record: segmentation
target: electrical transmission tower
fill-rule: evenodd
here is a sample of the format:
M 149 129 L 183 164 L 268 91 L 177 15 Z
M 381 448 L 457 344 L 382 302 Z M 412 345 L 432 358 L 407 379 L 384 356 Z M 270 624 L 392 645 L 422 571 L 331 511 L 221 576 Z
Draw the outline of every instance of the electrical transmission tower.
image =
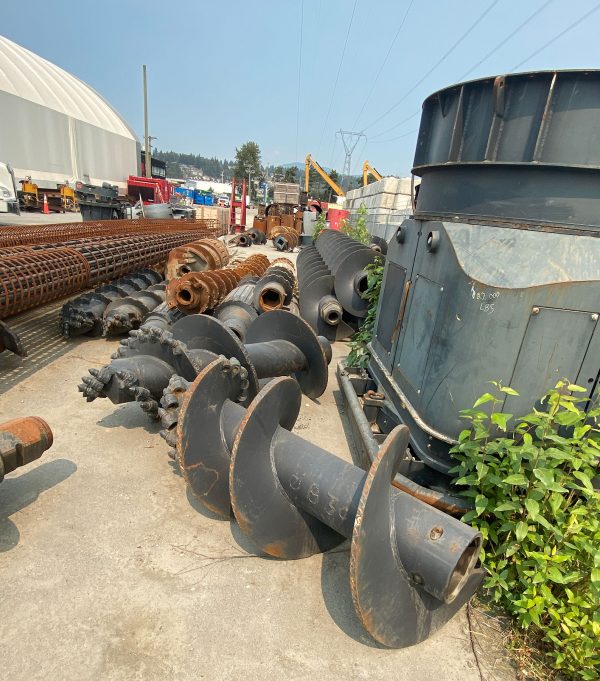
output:
M 340 135 L 344 148 L 345 154 L 345 158 L 342 176 L 342 187 L 345 182 L 345 180 L 350 176 L 351 168 L 352 155 L 360 139 L 366 137 L 365 133 L 359 132 L 345 131 L 340 129 L 337 134 Z

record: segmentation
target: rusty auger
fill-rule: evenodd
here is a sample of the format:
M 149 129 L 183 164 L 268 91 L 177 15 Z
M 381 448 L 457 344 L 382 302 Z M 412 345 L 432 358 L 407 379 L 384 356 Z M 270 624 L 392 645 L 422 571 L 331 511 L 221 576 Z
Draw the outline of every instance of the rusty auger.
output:
M 390 434 L 367 472 L 290 432 L 300 411 L 301 393 L 297 382 L 283 376 L 268 382 L 246 409 L 239 403 L 247 371 L 237 363 L 220 357 L 204 368 L 182 396 L 177 422 L 177 459 L 190 488 L 205 507 L 227 519 L 231 507 L 240 527 L 266 554 L 283 559 L 297 559 L 332 549 L 346 539 L 350 539 L 350 585 L 356 614 L 369 634 L 383 645 L 399 648 L 420 643 L 445 624 L 469 599 L 481 584 L 484 574 L 477 564 L 482 537 L 476 530 L 396 488 L 391 483 L 408 447 L 409 429 L 401 425 Z
M 41 457 L 44 452 L 52 446 L 53 440 L 53 434 L 48 424 L 41 418 L 34 416 L 19 418 L 0 424 L 0 483 L 4 478 L 5 474 L 9 473 L 20 467 L 24 466 Z

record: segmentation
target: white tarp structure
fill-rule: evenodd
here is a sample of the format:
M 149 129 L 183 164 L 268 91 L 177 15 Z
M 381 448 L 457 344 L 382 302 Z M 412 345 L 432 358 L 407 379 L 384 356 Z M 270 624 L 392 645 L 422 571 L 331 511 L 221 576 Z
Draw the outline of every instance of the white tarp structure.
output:
M 29 176 L 41 187 L 55 187 L 57 183 L 81 181 L 97 184 L 109 182 L 125 189 L 128 175 L 139 174 L 140 144 L 135 134 L 113 108 L 89 86 L 62 69 L 0 35 L 0 161 L 12 165 L 17 180 Z

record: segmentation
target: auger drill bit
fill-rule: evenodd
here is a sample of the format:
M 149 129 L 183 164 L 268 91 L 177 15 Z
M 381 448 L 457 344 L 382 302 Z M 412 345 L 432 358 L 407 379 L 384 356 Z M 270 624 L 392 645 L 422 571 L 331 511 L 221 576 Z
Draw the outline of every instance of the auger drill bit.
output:
M 299 255 L 297 261 L 300 315 L 306 320 L 316 333 L 324 336 L 333 342 L 349 338 L 356 330 L 356 325 L 346 318 L 342 306 L 335 296 L 334 278 L 315 246 L 311 245 L 303 249 Z
M 249 229 L 245 233 L 251 240 L 255 244 L 262 244 L 266 243 L 266 236 L 265 232 L 261 230 L 256 228 Z
M 280 251 L 290 251 L 297 247 L 299 242 L 299 237 L 296 231 L 292 228 L 281 225 L 274 228 L 271 233 L 270 236 L 276 249 Z
M 455 615 L 479 587 L 485 574 L 477 565 L 482 536 L 474 529 L 391 485 L 401 461 L 405 458 L 409 440 L 408 428 L 400 425 L 390 433 L 367 472 L 290 432 L 300 410 L 301 394 L 298 384 L 284 376 L 269 382 L 245 410 L 237 401 L 243 371 L 224 358 L 217 358 L 201 372 L 182 398 L 177 419 L 176 457 L 186 481 L 202 505 L 224 518 L 230 517 L 230 506 L 241 529 L 265 554 L 284 559 L 297 559 L 332 549 L 347 538 L 351 540 L 350 580 L 353 602 L 358 617 L 369 634 L 381 644 L 391 647 L 408 647 L 426 639 Z
M 178 247 L 170 251 L 165 269 L 166 279 L 171 280 L 182 276 L 187 273 L 218 269 L 227 265 L 229 261 L 229 253 L 227 248 L 219 239 L 206 239 L 198 240 Z
M 261 276 L 269 265 L 269 261 L 266 256 L 259 254 L 250 257 L 234 267 L 216 270 L 200 272 L 191 272 L 169 282 L 167 289 L 167 301 L 171 307 L 175 307 L 188 314 L 201 313 L 210 309 L 214 309 L 239 282 L 245 276 L 249 274 Z
M 111 363 L 99 369 L 91 368 L 88 375 L 84 377 L 78 389 L 89 403 L 98 398 L 107 398 L 115 404 L 137 401 L 145 412 L 155 418 L 158 413 L 159 401 L 172 376 L 177 375 L 191 381 L 203 367 L 218 355 L 200 348 L 189 348 L 181 342 L 173 338 L 172 334 L 154 327 L 130 332 L 129 337 L 122 340 L 119 349 L 113 354 Z
M 192 348 L 201 347 L 224 356 L 237 359 L 252 377 L 252 381 L 286 375 L 293 375 L 297 380 L 304 394 L 313 399 L 322 395 L 327 385 L 328 375 L 327 367 L 331 359 L 331 344 L 325 339 L 317 336 L 302 319 L 285 310 L 275 310 L 267 314 L 258 316 L 247 329 L 245 343 L 215 318 L 203 315 L 186 316 L 172 327 L 173 338 Z
M 53 440 L 53 435 L 49 426 L 43 419 L 33 416 L 16 419 L 0 424 L 0 483 L 4 478 L 5 474 L 9 473 L 20 467 L 24 466 L 41 457 L 44 452 L 52 446 Z
M 27 355 L 27 350 L 20 336 L 12 329 L 1 321 L 0 322 L 0 353 L 6 350 L 25 358 Z
M 139 329 L 148 329 L 153 327 L 163 331 L 168 331 L 175 322 L 182 318 L 184 314 L 176 308 L 170 308 L 166 302 L 163 302 L 145 316 Z
M 259 317 L 248 327 L 245 344 L 228 328 L 215 318 L 203 315 L 186 316 L 174 324 L 170 333 L 153 328 L 130 332 L 129 338 L 123 339 L 110 364 L 100 369 L 93 368 L 78 387 L 88 402 L 98 398 L 108 398 L 115 404 L 137 400 L 146 412 L 155 417 L 158 413 L 158 403 L 173 374 L 192 382 L 200 370 L 219 355 L 236 359 L 248 374 L 248 400 L 257 393 L 259 379 L 293 374 L 308 397 L 316 398 L 325 391 L 328 375 L 327 366 L 331 359 L 331 347 L 326 339 L 318 338 L 304 321 L 287 311 L 275 311 Z
M 284 258 L 279 258 L 271 264 L 264 274 L 257 283 L 254 292 L 253 305 L 260 312 L 265 312 L 276 309 L 281 309 L 289 305 L 292 299 L 296 281 L 293 266 L 290 267 L 283 264 Z
M 248 327 L 258 317 L 258 312 L 254 306 L 254 293 L 258 277 L 246 277 L 244 282 L 240 282 L 237 287 L 232 290 L 218 306 L 214 312 L 214 316 L 235 334 L 240 340 L 244 341 Z
M 104 311 L 102 324 L 103 336 L 123 334 L 140 327 L 145 316 L 165 301 L 165 292 L 166 284 L 160 283 L 140 291 L 135 292 L 128 296 L 111 302 Z
M 152 269 L 144 269 L 129 276 L 117 279 L 103 286 L 98 287 L 95 291 L 81 295 L 63 305 L 60 315 L 59 325 L 62 335 L 67 338 L 79 335 L 100 335 L 103 327 L 103 315 L 110 304 L 151 286 L 158 284 L 163 277 Z
M 315 242 L 316 248 L 330 270 L 334 278 L 335 294 L 344 309 L 349 313 L 359 318 L 363 318 L 367 315 L 369 303 L 363 296 L 368 286 L 368 276 L 365 268 L 374 262 L 377 257 L 383 257 L 382 254 L 336 230 L 327 229 L 320 233 Z

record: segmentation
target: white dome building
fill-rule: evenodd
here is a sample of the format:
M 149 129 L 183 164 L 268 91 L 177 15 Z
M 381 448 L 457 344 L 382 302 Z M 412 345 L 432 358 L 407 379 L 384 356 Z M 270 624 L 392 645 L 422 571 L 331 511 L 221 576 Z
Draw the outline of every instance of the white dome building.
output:
M 72 183 L 78 180 L 93 184 L 107 182 L 126 188 L 128 174 L 139 174 L 140 158 L 140 143 L 133 131 L 112 107 L 89 86 L 62 69 L 0 35 L 0 162 L 9 163 L 13 168 L 17 181 L 29 175 L 42 188 L 53 188 L 67 180 Z

